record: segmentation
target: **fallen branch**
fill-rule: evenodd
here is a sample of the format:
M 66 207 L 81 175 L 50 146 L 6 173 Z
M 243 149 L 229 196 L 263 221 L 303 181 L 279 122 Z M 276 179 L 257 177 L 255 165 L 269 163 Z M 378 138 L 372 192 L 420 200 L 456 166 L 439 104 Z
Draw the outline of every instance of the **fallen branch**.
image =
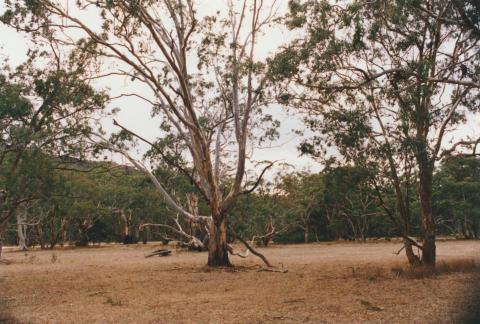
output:
M 238 256 L 242 258 L 246 258 L 249 256 L 250 250 L 247 248 L 243 253 L 237 252 L 235 252 L 232 246 L 228 244 L 227 246 L 228 252 L 232 255 Z M 252 245 L 256 242 L 255 241 L 256 236 L 253 236 L 252 241 L 251 239 L 250 245 Z
M 406 236 L 403 238 L 409 242 L 414 246 L 418 248 L 418 249 L 423 251 L 423 246 L 413 238 L 409 236 Z
M 247 258 L 249 255 L 249 250 L 247 249 L 244 253 L 236 252 L 234 250 L 232 246 L 231 245 L 227 245 L 228 252 L 232 255 L 237 256 L 243 258 Z
M 232 231 L 231 232 L 236 240 L 237 239 L 243 244 L 244 244 L 247 249 L 253 254 L 261 259 L 268 267 L 273 268 L 273 267 L 266 257 L 262 254 L 254 249 L 251 245 L 242 238 L 236 234 Z
M 403 245 L 397 252 L 393 252 L 393 254 L 399 255 L 404 248 L 405 250 L 405 245 Z
M 257 272 L 270 272 L 287 273 L 288 271 L 288 269 L 285 269 L 281 268 L 283 269 L 267 268 L 260 268 L 262 269 L 258 269 Z
M 164 249 L 158 249 L 160 250 L 156 250 L 151 253 L 147 255 L 145 255 L 145 258 L 148 258 L 154 256 L 169 256 L 172 252 L 172 251 Z
M 98 291 L 96 292 L 91 293 L 87 296 L 91 297 L 104 294 L 108 293 L 108 291 Z
M 187 239 L 189 241 L 187 242 L 178 241 L 183 244 L 183 247 L 189 247 L 195 250 L 204 251 L 206 248 L 202 241 L 196 237 L 185 232 L 178 221 L 178 219 L 172 219 L 176 222 L 177 228 L 173 228 L 175 227 L 169 225 L 163 224 L 146 223 L 139 226 L 140 231 L 141 230 L 146 227 L 158 227 L 167 229 Z

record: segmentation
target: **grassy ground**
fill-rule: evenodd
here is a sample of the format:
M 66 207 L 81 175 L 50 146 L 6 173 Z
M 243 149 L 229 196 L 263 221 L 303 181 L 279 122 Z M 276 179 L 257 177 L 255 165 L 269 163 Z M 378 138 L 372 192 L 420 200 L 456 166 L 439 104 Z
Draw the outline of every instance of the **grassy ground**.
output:
M 27 323 L 65 323 L 69 322 L 90 323 L 216 323 L 220 322 L 253 323 L 285 322 L 338 323 L 382 322 L 395 323 L 444 323 L 474 321 L 472 313 L 480 308 L 480 295 L 475 283 L 480 281 L 477 271 L 471 269 L 472 261 L 480 265 L 480 241 L 451 241 L 438 243 L 438 259 L 445 273 L 430 277 L 406 278 L 399 269 L 404 265 L 405 256 L 392 254 L 400 249 L 399 243 L 328 243 L 305 245 L 277 246 L 262 250 L 272 262 L 287 269 L 288 273 L 276 273 L 261 271 L 259 260 L 252 257 L 245 259 L 232 257 L 236 269 L 212 270 L 204 267 L 207 257 L 205 253 L 176 252 L 172 256 L 144 258 L 145 254 L 154 249 L 155 245 L 115 246 L 95 248 L 24 252 L 7 251 L 3 254 L 12 264 L 0 266 L 0 317 L 5 321 Z

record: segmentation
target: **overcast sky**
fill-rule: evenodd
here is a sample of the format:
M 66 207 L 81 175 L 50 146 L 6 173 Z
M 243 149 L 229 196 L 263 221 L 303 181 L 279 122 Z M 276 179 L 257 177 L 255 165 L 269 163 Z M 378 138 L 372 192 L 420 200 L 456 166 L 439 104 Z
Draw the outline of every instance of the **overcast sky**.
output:
M 287 114 L 280 106 L 271 106 L 267 111 L 281 121 L 280 139 L 267 148 L 256 148 L 253 157 L 254 161 L 269 160 L 279 160 L 292 165 L 299 170 L 306 169 L 315 171 L 321 168 L 319 164 L 307 157 L 301 157 L 297 149 L 298 145 L 302 139 L 291 130 L 304 128 L 300 118 L 296 118 L 291 114 Z M 109 108 L 119 108 L 119 112 L 115 118 L 126 127 L 141 134 L 148 139 L 154 139 L 159 133 L 159 121 L 150 117 L 150 108 L 142 101 L 133 97 L 125 97 L 112 103 Z M 8 59 L 12 67 L 22 63 L 26 58 L 26 54 L 29 46 L 28 37 L 0 24 L 0 56 Z M 290 37 L 283 30 L 277 29 L 272 33 L 268 33 L 258 44 L 258 57 L 263 58 L 268 56 Z M 198 7 L 200 15 L 219 8 L 226 8 L 226 0 L 204 0 Z M 118 94 L 125 90 L 129 92 L 135 92 L 131 84 L 126 85 L 119 80 L 109 80 L 108 85 L 114 93 Z M 106 118 L 102 123 L 107 132 L 115 129 L 110 118 Z M 287 1 L 285 0 L 280 5 L 283 12 Z M 141 146 L 139 152 L 145 151 L 146 146 Z M 0 13 L 4 10 L 0 4 Z M 113 157 L 116 159 L 122 161 L 120 157 Z M 143 91 L 141 88 L 136 91 Z M 272 171 L 270 177 L 275 172 Z
M 300 157 L 297 148 L 301 138 L 294 134 L 291 130 L 304 128 L 300 119 L 292 114 L 287 114 L 280 106 L 270 106 L 268 112 L 281 121 L 280 141 L 273 143 L 273 147 L 255 150 L 253 159 L 257 161 L 264 160 L 280 160 L 294 166 L 297 170 L 306 169 L 317 171 L 322 168 L 318 163 L 307 157 Z M 150 107 L 140 100 L 133 97 L 127 97 L 114 102 L 109 108 L 119 107 L 119 111 L 116 118 L 121 124 L 151 140 L 159 135 L 159 121 L 150 117 Z M 16 66 L 25 60 L 29 42 L 27 36 L 21 34 L 10 28 L 0 25 L 0 57 L 9 59 L 11 66 Z M 270 55 L 282 44 L 289 40 L 293 36 L 277 26 L 273 32 L 268 30 L 263 38 L 258 43 L 259 57 L 264 58 Z M 203 15 L 209 11 L 226 8 L 226 0 L 201 0 L 199 14 Z M 454 138 L 459 138 L 468 134 L 474 135 L 480 128 L 480 122 L 479 118 L 474 118 L 457 132 Z M 127 84 L 119 80 L 112 81 L 108 80 L 108 85 L 114 94 L 122 93 L 128 86 L 128 92 L 142 91 L 144 90 L 132 88 L 132 84 Z M 108 131 L 115 130 L 109 117 L 103 121 L 104 128 Z M 287 0 L 282 0 L 280 11 L 285 11 Z M 0 4 L 0 15 L 3 11 L 2 4 Z M 145 147 L 141 147 L 139 152 L 144 151 Z M 448 143 L 452 136 L 444 141 Z M 117 161 L 122 162 L 120 158 L 116 157 Z M 271 171 L 270 176 L 275 172 Z

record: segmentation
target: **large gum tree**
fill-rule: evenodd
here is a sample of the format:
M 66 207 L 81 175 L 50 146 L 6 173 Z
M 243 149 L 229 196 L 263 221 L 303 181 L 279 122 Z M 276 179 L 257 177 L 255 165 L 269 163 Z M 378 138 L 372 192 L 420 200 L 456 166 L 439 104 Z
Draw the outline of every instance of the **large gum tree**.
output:
M 197 11 L 213 4 L 209 1 L 177 0 L 152 1 L 148 0 L 90 0 L 66 1 L 39 0 L 27 2 L 10 0 L 5 22 L 17 28 L 34 33 L 64 47 L 73 47 L 96 56 L 103 65 L 91 78 L 120 77 L 130 85 L 141 85 L 146 91 L 121 94 L 138 97 L 138 104 L 151 106 L 153 115 L 159 117 L 161 137 L 152 142 L 120 125 L 123 136 L 115 138 L 134 138 L 151 144 L 154 161 L 170 165 L 186 175 L 199 190 L 210 208 L 210 215 L 203 216 L 192 213 L 155 177 L 146 161 L 133 158 L 125 146 L 105 141 L 101 135 L 95 138 L 100 144 L 123 155 L 151 180 L 170 207 L 185 219 L 209 228 L 208 266 L 229 266 L 226 216 L 238 196 L 252 191 L 259 182 L 264 170 L 257 179 L 246 179 L 250 139 L 256 134 L 253 130 L 261 121 L 261 108 L 266 104 L 264 66 L 257 61 L 257 42 L 262 30 L 272 19 L 276 10 L 275 1 L 254 0 L 218 2 L 219 10 L 212 15 L 202 15 Z
M 375 175 L 371 185 L 377 193 L 377 198 L 403 238 L 405 250 L 410 264 L 433 267 L 436 261 L 435 218 L 432 208 L 432 179 L 439 160 L 457 149 L 474 147 L 479 143 L 478 132 L 469 138 L 456 136 L 459 141 L 448 143 L 453 137 L 447 134 L 462 128 L 463 123 L 478 118 L 480 81 L 478 20 L 473 13 L 476 9 L 474 2 L 443 0 L 375 0 L 371 1 L 290 1 L 290 10 L 285 22 L 293 29 L 302 30 L 305 36 L 292 42 L 271 63 L 271 77 L 279 83 L 279 98 L 288 104 L 308 112 L 306 123 L 316 134 L 301 147 L 304 152 L 325 158 L 333 155 L 343 163 L 350 163 L 372 170 Z M 420 241 L 413 237 L 411 202 L 415 190 L 418 194 L 420 206 Z M 392 188 L 396 198 L 396 206 L 388 206 L 385 188 Z

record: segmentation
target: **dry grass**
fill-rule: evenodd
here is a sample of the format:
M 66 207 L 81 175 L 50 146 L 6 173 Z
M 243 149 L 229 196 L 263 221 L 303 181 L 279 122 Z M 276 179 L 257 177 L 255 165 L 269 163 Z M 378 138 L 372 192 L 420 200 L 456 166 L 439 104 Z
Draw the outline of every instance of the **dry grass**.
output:
M 460 259 L 448 261 L 440 261 L 436 266 L 435 273 L 441 274 L 442 273 L 468 272 L 476 271 L 479 270 L 479 266 L 477 262 L 472 258 L 468 259 Z
M 480 271 L 480 267 L 476 261 L 472 258 L 464 258 L 462 259 L 442 260 L 437 263 L 435 269 L 420 266 L 414 267 L 406 265 L 395 266 L 391 268 L 391 273 L 396 277 L 400 277 L 412 279 L 419 279 L 429 277 L 438 276 L 443 274 L 464 273 L 475 273 Z
M 231 258 L 238 268 L 214 270 L 205 267 L 206 253 L 190 253 L 178 251 L 169 257 L 145 259 L 144 255 L 154 249 L 154 245 L 123 246 L 27 252 L 7 252 L 3 254 L 13 264 L 0 266 L 0 318 L 23 323 L 63 323 L 67 322 L 92 323 L 156 323 L 160 322 L 203 323 L 264 323 L 277 322 L 346 323 L 381 322 L 450 323 L 468 319 L 465 312 L 473 313 L 480 305 L 474 283 L 478 281 L 478 265 L 480 261 L 480 242 L 452 241 L 438 243 L 438 266 L 435 275 L 408 275 L 410 270 L 403 262 L 405 257 L 392 254 L 399 249 L 399 243 L 330 243 L 307 245 L 275 246 L 262 250 L 272 262 L 288 269 L 288 273 L 276 273 L 259 271 L 260 260 Z
M 435 269 L 420 266 L 414 267 L 404 263 L 400 263 L 392 265 L 384 264 L 373 265 L 369 264 L 362 266 L 353 266 L 348 268 L 351 269 L 351 273 L 345 275 L 344 279 L 353 278 L 359 278 L 369 280 L 381 280 L 397 278 L 412 279 L 416 279 L 429 278 L 447 274 L 464 273 L 475 273 L 480 272 L 480 265 L 472 258 L 464 258 L 460 259 L 444 260 L 437 262 Z

